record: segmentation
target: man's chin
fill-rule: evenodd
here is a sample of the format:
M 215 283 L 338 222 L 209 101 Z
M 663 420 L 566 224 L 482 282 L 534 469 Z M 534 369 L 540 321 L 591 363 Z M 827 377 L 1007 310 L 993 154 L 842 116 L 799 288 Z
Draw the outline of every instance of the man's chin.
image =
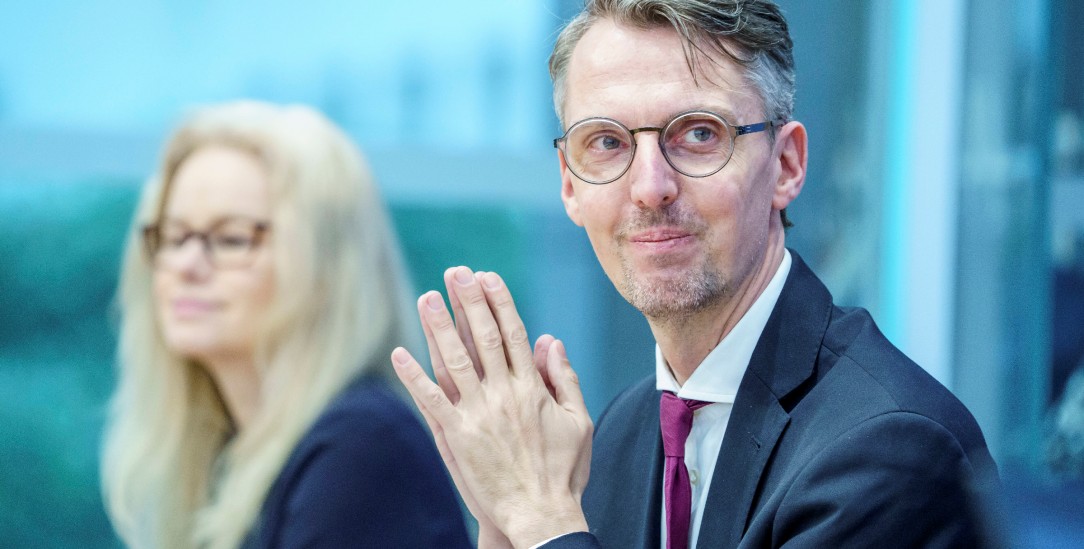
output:
M 621 293 L 629 303 L 647 317 L 654 319 L 662 319 L 674 317 L 686 317 L 706 309 L 716 302 L 722 294 L 722 285 L 714 283 L 714 279 L 706 277 L 679 278 L 658 277 L 648 280 L 635 281 L 627 285 Z

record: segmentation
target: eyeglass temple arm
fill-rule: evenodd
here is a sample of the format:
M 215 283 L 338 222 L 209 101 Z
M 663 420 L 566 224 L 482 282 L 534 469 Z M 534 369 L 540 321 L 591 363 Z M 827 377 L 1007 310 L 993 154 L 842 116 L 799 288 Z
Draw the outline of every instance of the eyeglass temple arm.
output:
M 759 123 L 735 127 L 735 135 L 737 136 L 764 131 L 770 127 L 780 127 L 788 122 L 784 119 L 778 119 L 773 121 L 767 121 Z

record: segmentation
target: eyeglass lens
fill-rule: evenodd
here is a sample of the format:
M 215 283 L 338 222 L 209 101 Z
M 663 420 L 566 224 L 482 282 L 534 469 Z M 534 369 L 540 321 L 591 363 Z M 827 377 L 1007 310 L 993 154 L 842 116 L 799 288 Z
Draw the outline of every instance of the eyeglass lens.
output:
M 145 234 L 148 249 L 154 257 L 156 266 L 163 267 L 173 267 L 177 265 L 189 240 L 196 239 L 203 247 L 203 252 L 208 253 L 211 263 L 217 267 L 228 268 L 244 267 L 250 263 L 253 250 L 257 247 L 260 233 L 266 226 L 256 221 L 238 219 L 229 219 L 217 224 L 205 232 L 191 230 L 182 223 L 169 222 L 157 227 L 149 227 Z
M 709 113 L 695 112 L 682 115 L 669 122 L 662 130 L 661 140 L 662 150 L 668 161 L 677 171 L 692 177 L 702 177 L 716 172 L 727 163 L 733 151 L 733 134 L 729 125 L 721 118 Z M 577 176 L 586 181 L 594 183 L 607 183 L 621 176 L 631 164 L 635 148 L 633 132 L 615 121 L 601 118 L 583 120 L 570 128 L 565 141 L 565 153 L 570 167 Z

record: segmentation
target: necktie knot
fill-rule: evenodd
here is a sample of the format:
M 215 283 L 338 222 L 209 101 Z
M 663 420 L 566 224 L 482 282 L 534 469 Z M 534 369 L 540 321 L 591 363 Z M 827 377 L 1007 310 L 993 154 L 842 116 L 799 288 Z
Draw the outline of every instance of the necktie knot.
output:
M 680 398 L 673 393 L 668 391 L 662 393 L 660 404 L 660 415 L 664 454 L 668 457 L 684 457 L 684 449 L 686 440 L 691 430 L 694 411 L 711 403 L 700 401 Z

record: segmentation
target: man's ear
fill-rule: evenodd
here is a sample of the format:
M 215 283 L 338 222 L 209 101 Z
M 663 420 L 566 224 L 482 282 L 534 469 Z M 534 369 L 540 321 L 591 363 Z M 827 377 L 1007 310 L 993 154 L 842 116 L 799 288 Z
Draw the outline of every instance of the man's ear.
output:
M 572 182 L 573 176 L 567 165 L 563 151 L 558 150 L 558 154 L 562 185 L 561 186 L 561 197 L 565 207 L 566 213 L 571 220 L 577 225 L 582 227 L 583 223 L 580 217 L 578 201 Z
M 808 140 L 806 130 L 800 122 L 792 121 L 778 129 L 774 149 L 779 162 L 780 170 L 775 186 L 772 203 L 773 210 L 781 210 L 787 207 L 801 192 L 806 174 L 807 166 Z

